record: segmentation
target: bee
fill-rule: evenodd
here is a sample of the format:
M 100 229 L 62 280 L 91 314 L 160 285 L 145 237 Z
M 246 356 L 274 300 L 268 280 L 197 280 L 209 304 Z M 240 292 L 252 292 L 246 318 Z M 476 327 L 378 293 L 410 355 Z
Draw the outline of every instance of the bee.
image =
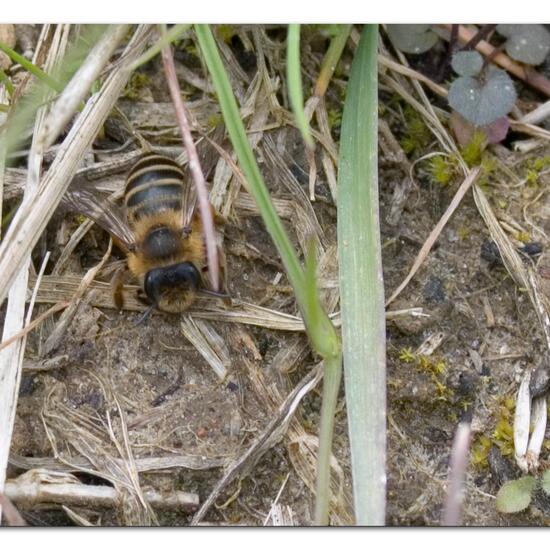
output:
M 196 205 L 196 195 L 183 170 L 178 163 L 166 156 L 148 152 L 141 157 L 131 169 L 126 179 L 122 207 L 103 199 L 93 190 L 85 186 L 77 186 L 64 196 L 63 203 L 70 208 L 90 218 L 112 235 L 118 246 L 126 253 L 128 270 L 140 284 L 138 298 L 150 306 L 144 317 L 154 309 L 171 313 L 179 313 L 189 308 L 199 293 L 227 299 L 225 276 L 225 265 L 220 232 L 216 232 L 220 277 L 223 286 L 219 291 L 212 288 L 206 257 L 206 249 L 202 221 Z M 113 298 L 119 310 L 123 305 L 121 288 L 123 277 L 118 274 L 114 277 Z M 215 222 L 220 226 L 220 219 L 212 209 Z

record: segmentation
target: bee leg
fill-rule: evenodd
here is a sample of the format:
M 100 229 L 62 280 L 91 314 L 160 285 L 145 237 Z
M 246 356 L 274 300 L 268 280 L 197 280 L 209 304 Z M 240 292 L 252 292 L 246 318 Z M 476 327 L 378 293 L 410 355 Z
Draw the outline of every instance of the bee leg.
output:
M 124 277 L 127 271 L 126 266 L 122 266 L 116 270 L 111 280 L 111 289 L 112 293 L 113 301 L 117 309 L 123 309 L 124 303 L 123 289 Z
M 155 307 L 154 304 L 151 304 L 139 318 L 134 324 L 134 326 L 138 326 L 144 322 L 151 314 Z
M 136 298 L 143 304 L 149 306 L 151 305 L 151 302 L 145 293 L 142 289 L 137 290 Z

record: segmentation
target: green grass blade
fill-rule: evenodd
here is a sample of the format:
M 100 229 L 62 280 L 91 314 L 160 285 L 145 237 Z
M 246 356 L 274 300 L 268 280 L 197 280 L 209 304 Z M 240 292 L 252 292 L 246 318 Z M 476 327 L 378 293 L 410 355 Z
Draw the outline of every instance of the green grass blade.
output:
M 259 208 L 265 225 L 278 250 L 295 293 L 312 346 L 324 359 L 325 379 L 323 393 L 329 397 L 322 404 L 317 490 L 316 519 L 317 523 L 327 523 L 330 493 L 329 487 L 330 459 L 335 408 L 341 369 L 341 348 L 338 336 L 326 313 L 321 306 L 315 278 L 314 252 L 310 251 L 306 259 L 306 270 L 302 269 L 296 253 L 275 210 L 261 174 L 246 134 L 232 89 L 211 31 L 208 25 L 196 25 L 195 29 L 200 48 L 213 81 L 218 97 L 225 123 L 240 164 L 248 183 L 249 189 Z
M 284 229 L 281 221 L 276 213 L 248 140 L 240 115 L 239 109 L 228 78 L 212 34 L 208 25 L 196 25 L 195 28 L 198 41 L 217 92 L 225 123 L 242 168 L 250 187 L 250 192 L 254 197 L 262 214 L 266 227 L 272 238 L 280 254 L 289 278 L 297 293 L 304 294 L 304 276 L 297 256 Z
M 38 78 L 38 79 L 57 92 L 61 92 L 63 89 L 63 85 L 56 80 L 41 69 L 0 41 L 0 50 L 7 54 L 11 58 L 13 62 L 20 64 L 23 68 Z
M 135 70 L 152 59 L 161 52 L 162 49 L 167 45 L 175 41 L 193 25 L 190 24 L 179 24 L 174 26 L 164 33 L 158 41 L 140 56 L 132 66 L 131 70 Z
M 68 48 L 62 62 L 49 75 L 13 51 L 13 53 L 24 61 L 20 63 L 30 72 L 37 77 L 36 80 L 25 95 L 19 98 L 15 104 L 10 105 L 10 118 L 7 124 L 0 129 L 0 145 L 8 155 L 18 147 L 28 137 L 27 133 L 31 126 L 37 109 L 42 105 L 49 89 L 53 89 L 58 92 L 62 92 L 67 83 L 81 65 L 85 58 L 107 28 L 107 25 L 83 25 L 80 35 L 76 39 Z
M 333 75 L 349 36 L 352 26 L 353 25 L 338 25 L 337 33 L 332 38 L 329 47 L 323 59 L 320 71 L 315 86 L 314 95 L 320 97 L 324 96 L 329 83 Z
M 14 91 L 14 87 L 9 78 L 4 71 L 0 67 L 0 83 L 4 85 L 7 91 L 10 96 L 13 96 Z
M 296 120 L 297 125 L 307 146 L 311 151 L 314 147 L 314 142 L 311 134 L 309 124 L 304 109 L 301 75 L 300 52 L 300 24 L 290 24 L 288 28 L 287 41 L 287 80 L 289 100 Z
M 342 121 L 338 181 L 338 231 L 340 284 L 346 397 L 350 437 L 356 522 L 360 525 L 383 525 L 385 516 L 385 486 L 386 408 L 384 290 L 383 285 L 378 204 L 377 155 L 377 25 L 365 25 L 353 62 Z

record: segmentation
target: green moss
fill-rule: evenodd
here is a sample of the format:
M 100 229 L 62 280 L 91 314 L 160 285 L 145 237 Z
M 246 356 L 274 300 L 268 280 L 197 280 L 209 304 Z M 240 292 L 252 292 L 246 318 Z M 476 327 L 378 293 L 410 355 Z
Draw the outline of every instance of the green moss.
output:
M 478 435 L 475 439 L 472 445 L 471 454 L 471 462 L 475 467 L 480 468 L 484 468 L 488 467 L 488 457 L 492 444 L 491 439 L 484 435 Z
M 218 35 L 220 36 L 225 43 L 229 44 L 236 33 L 235 25 L 226 24 L 222 24 L 216 27 Z
M 514 451 L 513 432 L 513 428 L 509 421 L 501 418 L 497 423 L 492 436 L 493 441 L 499 448 L 503 456 L 507 456 L 512 455 Z
M 486 189 L 489 183 L 491 177 L 497 168 L 497 159 L 493 156 L 485 152 L 482 156 L 480 164 L 481 170 L 480 174 L 478 178 L 477 185 L 481 187 L 484 191 Z
M 476 133 L 469 144 L 462 149 L 461 154 L 467 165 L 470 167 L 478 165 L 482 168 L 477 183 L 480 187 L 486 187 L 488 184 L 492 175 L 497 167 L 497 161 L 494 156 L 484 152 L 484 138 L 483 134 Z M 428 171 L 433 181 L 442 185 L 449 185 L 460 173 L 458 159 L 456 155 L 439 155 L 428 159 Z
M 140 96 L 140 92 L 142 89 L 150 84 L 150 77 L 143 73 L 135 72 L 130 79 L 127 84 L 123 92 L 122 97 L 127 99 L 134 100 L 138 100 Z
M 215 128 L 223 122 L 223 118 L 221 114 L 213 114 L 208 117 L 207 124 L 208 129 L 213 129 Z
M 522 231 L 524 232 L 517 232 L 515 236 L 517 240 L 523 243 L 527 243 L 531 241 L 531 237 L 530 237 L 529 233 Z
M 416 355 L 411 348 L 403 348 L 399 354 L 399 360 L 405 363 L 410 364 L 414 363 L 417 368 L 427 374 L 434 386 L 434 390 L 438 400 L 447 401 L 454 395 L 453 389 L 447 387 L 443 378 L 447 368 L 446 363 L 442 360 L 423 355 Z
M 448 185 L 452 180 L 456 173 L 456 165 L 452 158 L 445 156 L 441 156 L 437 155 L 428 160 L 429 166 L 428 170 L 433 180 L 437 183 L 443 185 Z
M 461 150 L 461 154 L 468 167 L 472 168 L 474 166 L 480 165 L 482 161 L 482 156 L 487 144 L 487 136 L 482 132 L 476 131 L 469 142 Z
M 400 351 L 399 358 L 402 361 L 406 363 L 411 363 L 415 361 L 416 361 L 416 356 L 412 351 L 412 350 L 409 346 L 408 348 L 404 348 Z
M 437 377 L 441 375 L 446 371 L 447 367 L 445 363 L 441 360 L 437 361 L 427 356 L 418 356 L 417 361 L 418 367 L 422 370 L 429 373 L 434 376 Z
M 534 170 L 541 171 L 545 169 L 550 167 L 550 155 L 545 155 L 547 156 L 537 158 L 532 160 L 531 162 L 531 166 Z
M 464 241 L 470 236 L 472 232 L 471 227 L 463 226 L 459 228 L 458 227 L 457 233 L 460 240 Z
M 446 386 L 443 382 L 440 382 L 434 375 L 432 379 L 434 382 L 438 397 L 438 399 L 445 401 L 449 400 L 454 395 L 454 391 L 450 388 Z
M 342 118 L 342 110 L 340 109 L 330 109 L 327 113 L 328 117 L 328 121 L 330 129 L 334 129 L 335 127 L 339 127 L 341 126 Z
M 509 456 L 514 453 L 513 430 L 512 421 L 515 408 L 515 402 L 513 397 L 504 397 L 499 403 L 498 408 L 496 425 L 491 438 L 493 443 L 499 448 L 503 456 Z
M 406 122 L 405 133 L 404 137 L 399 141 L 406 154 L 423 153 L 433 139 L 432 134 L 421 115 L 411 107 L 407 105 L 404 110 L 405 122 Z
M 532 187 L 537 187 L 540 183 L 539 179 L 540 177 L 540 173 L 549 167 L 550 167 L 550 157 L 548 154 L 547 156 L 530 159 L 527 163 L 527 169 L 526 176 L 527 184 Z

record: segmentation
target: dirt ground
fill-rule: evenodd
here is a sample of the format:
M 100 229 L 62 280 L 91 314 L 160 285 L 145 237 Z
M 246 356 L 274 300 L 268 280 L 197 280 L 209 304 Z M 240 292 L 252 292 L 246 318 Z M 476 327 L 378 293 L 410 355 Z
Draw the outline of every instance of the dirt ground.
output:
M 228 166 L 220 159 L 209 177 L 226 222 L 224 234 L 231 307 L 207 300 L 182 317 L 157 313 L 136 326 L 142 309 L 131 297 L 136 288 L 128 286 L 128 307 L 120 312 L 109 306 L 111 266 L 120 264 L 124 257 L 114 250 L 60 336 L 54 338 L 58 315 L 29 336 L 17 411 L 8 479 L 35 468 L 73 475 L 83 484 L 115 487 L 121 496 L 117 507 L 93 507 L 84 501 L 66 507 L 37 505 L 21 509 L 25 520 L 32 525 L 145 525 L 189 525 L 198 506 L 143 505 L 143 496 L 149 489 L 167 498 L 177 492 L 195 494 L 202 505 L 219 482 L 281 412 L 286 396 L 316 370 L 319 360 L 310 353 L 305 333 L 292 326 L 297 310 L 283 267 L 257 213 L 233 179 L 223 174 Z M 387 322 L 388 416 L 387 525 L 439 525 L 442 514 L 451 445 L 457 423 L 467 412 L 472 415 L 472 455 L 465 488 L 464 526 L 549 525 L 550 500 L 539 494 L 525 513 L 504 516 L 495 510 L 495 495 L 504 481 L 519 477 L 510 436 L 515 396 L 524 370 L 543 361 L 544 341 L 533 306 L 499 261 L 486 226 L 469 191 L 416 275 L 389 310 L 421 308 L 425 316 L 402 315 Z M 263 86 L 250 91 L 264 61 L 272 79 L 282 76 L 283 30 L 277 29 L 256 34 L 248 29 L 222 41 L 232 59 L 237 92 L 251 104 L 247 128 L 262 128 L 255 147 L 264 176 L 295 245 L 301 250 L 312 233 L 318 242 L 323 299 L 328 310 L 337 312 L 336 209 L 318 146 L 316 201 L 308 201 L 308 165 L 297 130 L 289 122 L 283 85 L 275 95 L 282 109 L 275 111 Z M 321 382 L 305 396 L 289 425 L 255 458 L 238 467 L 199 523 L 205 525 L 311 524 L 314 506 L 314 465 L 321 400 Z M 443 186 L 432 179 L 427 162 L 418 162 L 411 182 L 402 162 L 389 155 L 382 135 L 379 156 L 380 210 L 385 288 L 387 298 L 406 276 L 423 243 L 449 204 L 461 180 Z M 549 171 L 542 170 L 535 186 L 525 180 L 533 159 L 550 156 L 550 147 L 543 141 L 527 153 L 514 150 L 513 143 L 526 137 L 513 134 L 506 143 L 489 148 L 487 155 L 496 160 L 482 187 L 519 249 L 530 243 L 540 243 L 543 255 L 525 255 L 525 262 L 544 264 L 550 224 Z M 158 59 L 143 67 L 120 105 L 130 124 L 159 147 L 177 149 L 177 134 L 172 121 L 164 122 L 168 99 Z M 54 302 L 70 296 L 85 273 L 101 261 L 110 239 L 99 227 L 91 227 L 58 274 L 47 270 L 37 310 L 42 313 Z M 334 477 L 340 493 L 330 519 L 333 524 L 351 523 L 351 476 L 343 387 L 336 416 Z M 199 126 L 218 123 L 220 114 L 211 96 L 207 97 L 186 71 L 203 74 L 186 41 L 176 53 L 181 82 Z M 134 142 L 121 151 L 129 136 L 126 125 L 113 113 L 90 155 L 97 164 L 137 149 Z M 44 250 L 52 250 L 51 267 L 57 262 L 69 237 L 83 220 L 62 211 L 54 217 L 33 257 L 38 266 Z M 381 117 L 399 143 L 410 134 L 404 104 L 381 85 Z M 339 115 L 352 53 L 349 49 L 327 94 L 327 114 Z M 305 47 L 305 90 L 313 84 L 327 39 L 314 36 Z M 115 172 L 101 181 L 112 190 L 123 183 L 125 173 Z M 432 138 L 409 161 L 438 149 Z M 339 122 L 332 126 L 333 143 L 338 146 Z M 213 365 L 227 372 L 223 381 Z M 256 54 L 262 44 L 265 58 Z

